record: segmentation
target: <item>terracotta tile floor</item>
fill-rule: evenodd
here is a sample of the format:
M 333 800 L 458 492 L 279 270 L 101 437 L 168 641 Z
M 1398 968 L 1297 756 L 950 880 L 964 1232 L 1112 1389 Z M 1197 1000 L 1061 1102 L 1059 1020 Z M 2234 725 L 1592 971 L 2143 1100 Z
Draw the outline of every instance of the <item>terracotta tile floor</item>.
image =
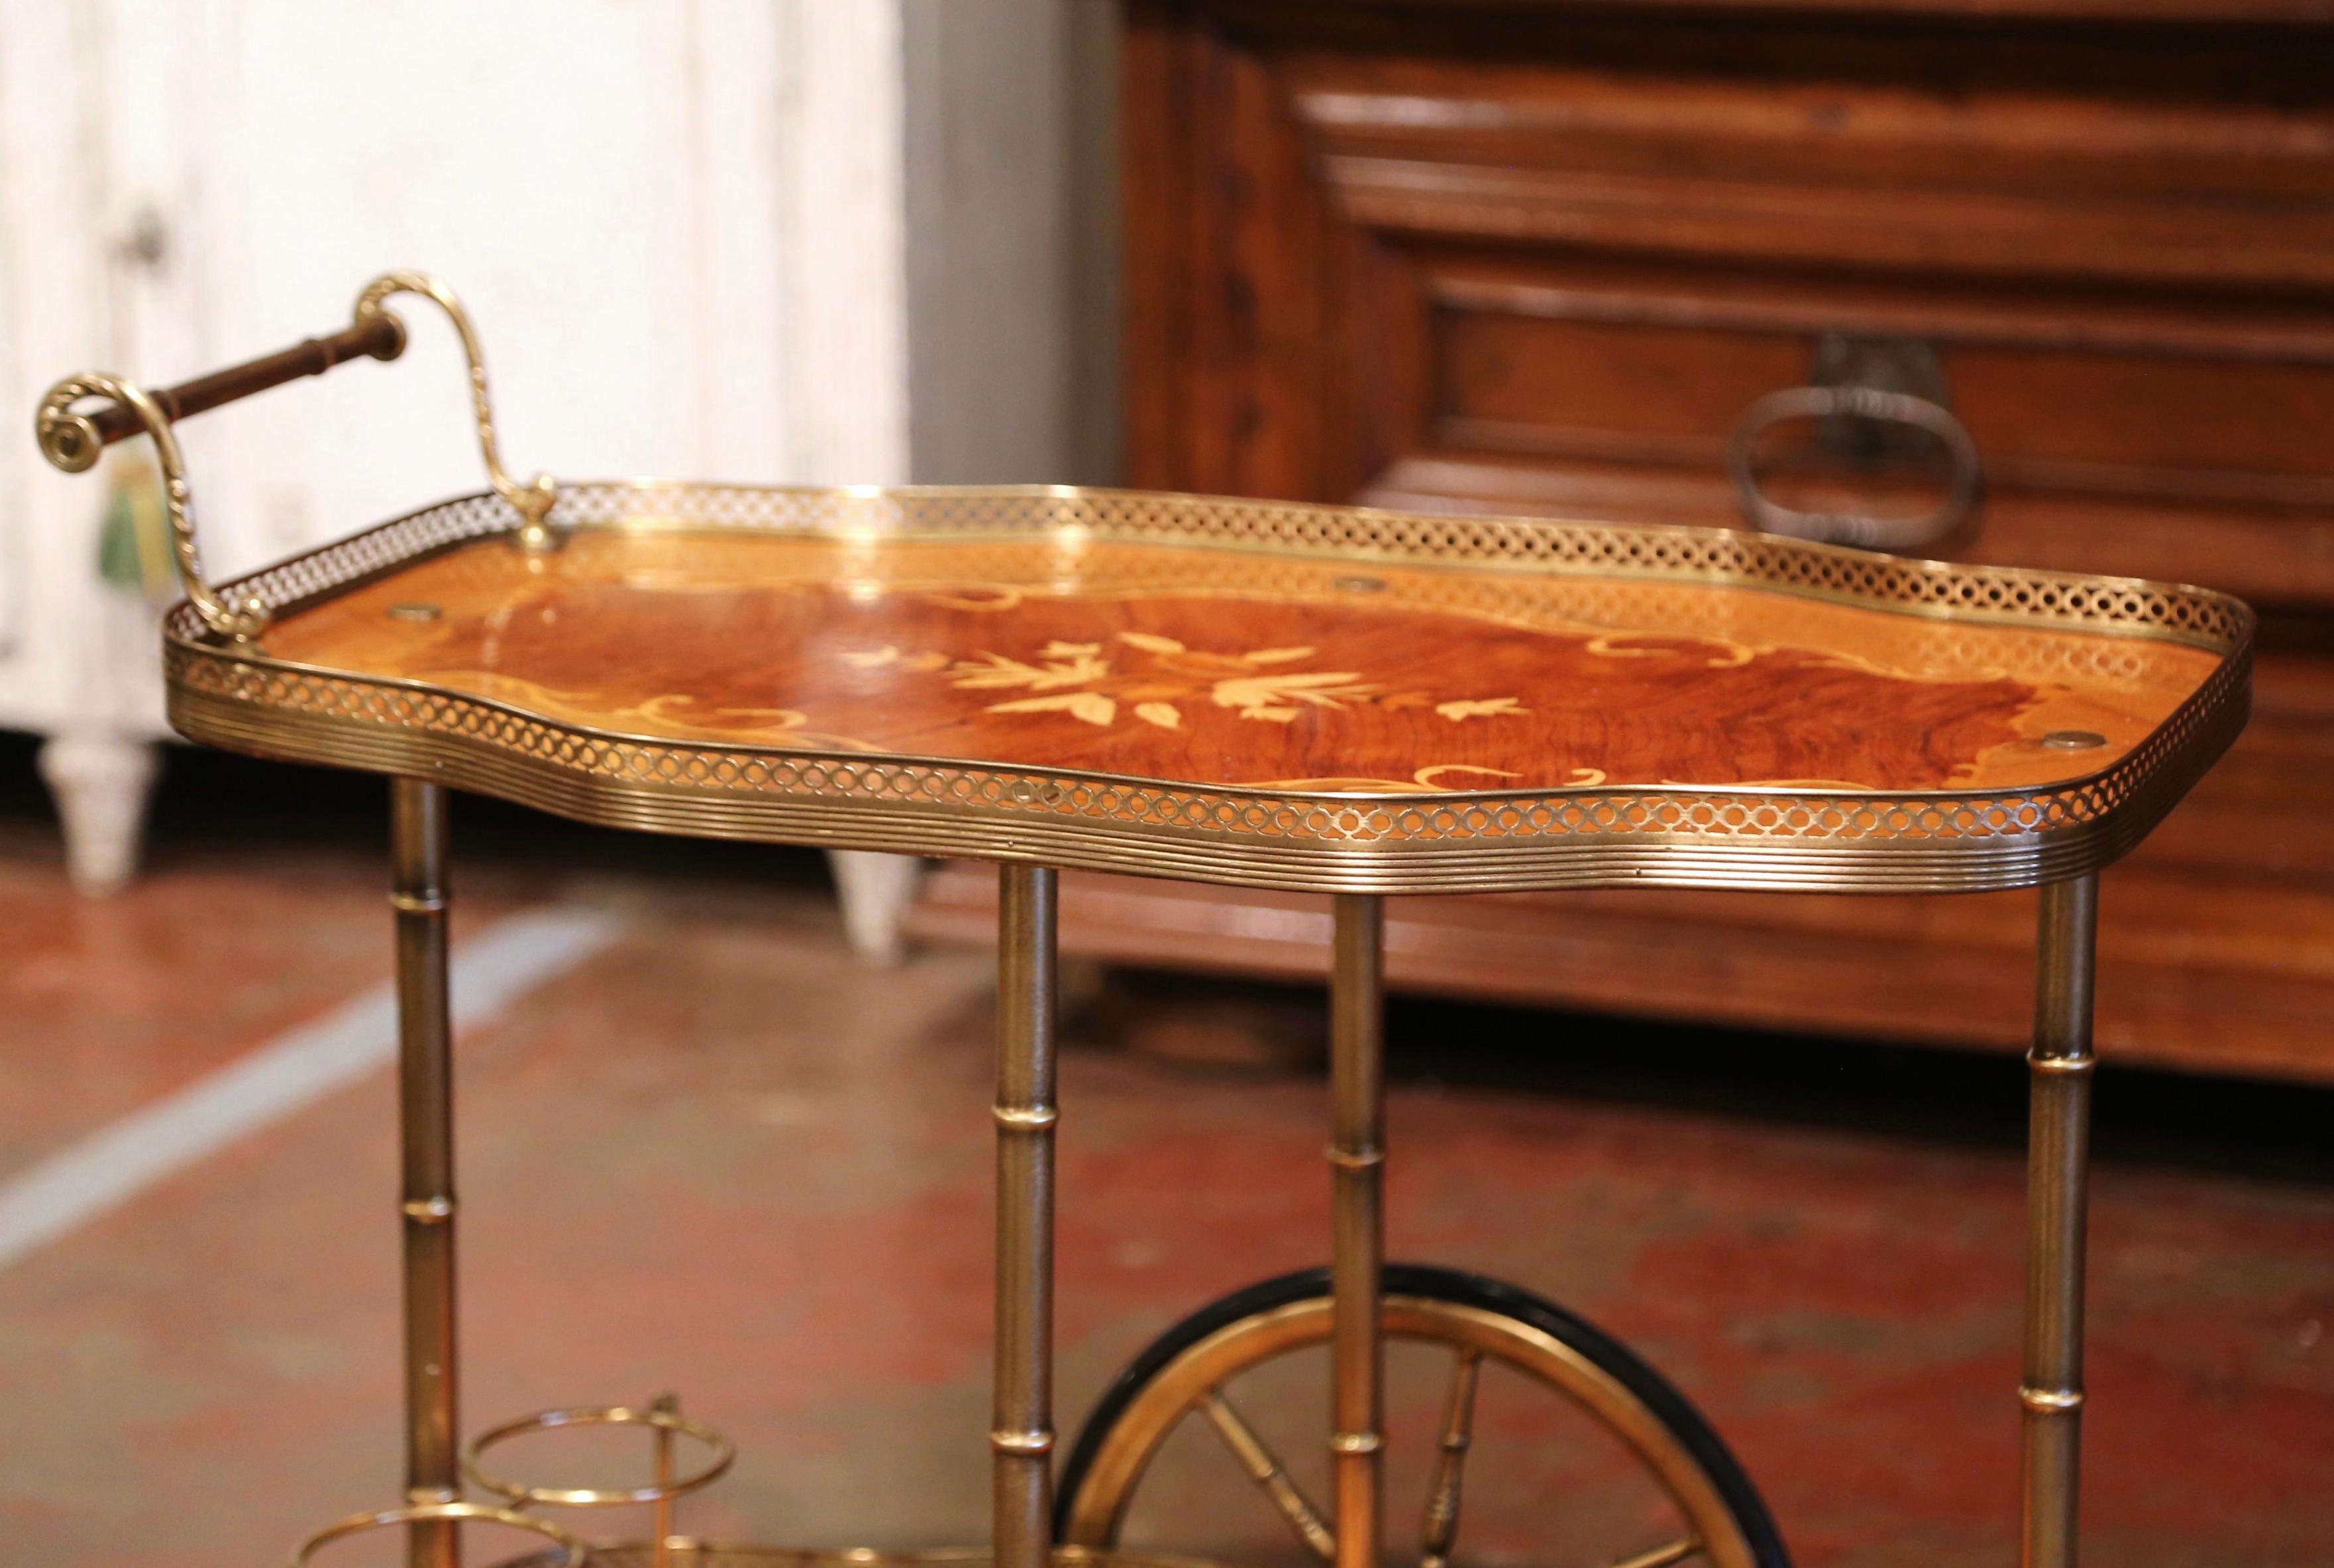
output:
M 625 924 L 616 947 L 460 1045 L 468 1424 L 546 1405 L 639 1399 L 670 1386 L 739 1441 L 738 1469 L 683 1517 L 707 1534 L 910 1545 L 981 1533 L 988 1321 L 987 960 L 934 951 L 888 975 L 858 969 L 843 952 L 811 858 L 708 846 L 641 846 L 463 803 L 460 934 L 513 909 L 555 902 L 615 909 Z M 1397 1005 L 1390 1225 L 1394 1252 L 1502 1275 L 1565 1302 L 1632 1341 L 1704 1407 L 1760 1481 L 1801 1563 L 1825 1568 L 2013 1562 L 2020 1083 L 2014 1063 L 1631 1026 L 1451 1005 Z M 323 1519 L 392 1500 L 399 1478 L 391 1082 L 376 1073 L 0 1271 L 0 1562 L 154 1568 L 267 1563 Z M 2323 1568 L 2334 1537 L 2334 1096 L 2108 1073 L 2094 1228 L 2088 1563 L 2103 1568 Z M 111 904 L 70 901 L 14 749 L 0 798 L 0 1178 L 384 976 L 374 785 L 180 757 L 146 881 Z M 1194 1071 L 1113 1048 L 1100 1022 L 1079 1030 L 1064 1064 L 1059 1400 L 1066 1429 L 1146 1339 L 1212 1294 L 1321 1256 L 1326 1209 L 1317 1076 Z M 1152 1519 L 1182 1543 L 1287 1559 L 1261 1504 L 1201 1448 L 1162 1471 Z M 1545 1510 L 1594 1521 L 1589 1501 L 1502 1486 L 1490 1419 L 1467 1528 L 1480 1563 L 1567 1568 L 1574 1559 L 1521 1547 Z M 1182 984 L 1142 988 L 1139 1004 L 1239 1026 L 1241 995 Z M 1432 1369 L 1399 1368 L 1396 1442 L 1431 1420 Z M 1273 1429 L 1303 1430 L 1317 1406 L 1296 1379 L 1254 1412 Z

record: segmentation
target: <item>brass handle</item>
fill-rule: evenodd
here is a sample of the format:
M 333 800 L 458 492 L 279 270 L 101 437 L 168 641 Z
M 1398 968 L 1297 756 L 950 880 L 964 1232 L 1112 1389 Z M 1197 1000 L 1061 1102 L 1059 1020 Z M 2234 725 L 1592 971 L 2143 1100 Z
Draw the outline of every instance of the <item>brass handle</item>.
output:
M 1976 446 L 1963 423 L 1943 404 L 1913 394 L 1851 384 L 1799 387 L 1770 393 L 1750 404 L 1732 432 L 1728 457 L 1730 473 L 1747 521 L 1761 531 L 1809 540 L 1895 551 L 1928 544 L 1950 535 L 1973 514 L 1982 473 Z M 1772 426 L 1790 419 L 1847 417 L 1911 426 L 1935 437 L 1946 449 L 1952 466 L 1946 495 L 1934 510 L 1913 516 L 1887 517 L 1852 512 L 1808 512 L 1787 506 L 1770 496 L 1760 483 L 1753 459 L 1758 438 Z
M 356 301 L 352 325 L 342 331 L 158 391 L 114 375 L 88 371 L 62 380 L 40 400 L 34 430 L 44 457 L 63 471 L 82 472 L 93 467 L 105 446 L 141 431 L 151 438 L 163 477 L 175 565 L 191 606 L 213 634 L 232 641 L 250 642 L 267 624 L 267 611 L 254 598 L 231 605 L 208 586 L 202 573 L 185 461 L 172 430 L 173 422 L 302 377 L 319 374 L 355 358 L 395 360 L 408 341 L 404 324 L 383 303 L 399 293 L 419 293 L 438 304 L 453 322 L 468 361 L 473 412 L 484 462 L 494 488 L 519 515 L 518 543 L 533 553 L 553 548 L 558 540 L 547 519 L 556 497 L 552 479 L 540 473 L 525 486 L 512 480 L 500 461 L 481 346 L 466 312 L 450 289 L 428 274 L 400 271 L 384 274 L 366 286 Z M 85 413 L 77 406 L 91 398 L 109 399 L 109 407 Z
M 407 343 L 402 323 L 383 313 L 329 336 L 306 340 L 295 346 L 169 388 L 149 390 L 153 401 L 173 423 L 304 376 L 320 375 L 339 364 L 362 356 L 388 361 L 399 358 Z M 38 432 L 43 453 L 53 465 L 69 472 L 82 472 L 95 463 L 101 448 L 146 430 L 136 410 L 120 401 L 91 415 L 63 410 L 42 419 Z

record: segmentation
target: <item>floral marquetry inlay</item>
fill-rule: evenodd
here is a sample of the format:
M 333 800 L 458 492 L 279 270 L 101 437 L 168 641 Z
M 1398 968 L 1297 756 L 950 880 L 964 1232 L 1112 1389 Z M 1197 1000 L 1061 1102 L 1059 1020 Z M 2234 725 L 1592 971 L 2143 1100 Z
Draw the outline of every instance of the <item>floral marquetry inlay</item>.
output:
M 1326 671 L 1301 668 L 1318 659 L 1313 647 L 1268 648 L 1232 653 L 1194 649 L 1175 638 L 1148 631 L 1121 630 L 1112 643 L 1050 641 L 1028 659 L 986 650 L 968 660 L 936 651 L 905 656 L 895 647 L 844 655 L 854 667 L 940 672 L 959 690 L 1020 689 L 1035 694 L 988 703 L 985 711 L 997 714 L 1060 714 L 1102 727 L 1126 719 L 1181 731 L 1190 712 L 1226 711 L 1240 718 L 1288 725 L 1310 707 L 1337 710 L 1365 701 L 1387 710 L 1429 706 L 1446 720 L 1525 712 L 1515 697 L 1437 701 L 1424 691 L 1392 691 L 1352 670 Z

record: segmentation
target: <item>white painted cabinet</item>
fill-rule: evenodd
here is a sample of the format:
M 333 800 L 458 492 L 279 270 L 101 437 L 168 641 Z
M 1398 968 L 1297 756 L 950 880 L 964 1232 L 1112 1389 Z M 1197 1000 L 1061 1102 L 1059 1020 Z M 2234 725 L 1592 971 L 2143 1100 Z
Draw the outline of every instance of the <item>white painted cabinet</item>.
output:
M 103 483 L 47 470 L 29 438 L 30 409 L 50 380 L 83 368 L 165 383 L 343 325 L 358 286 L 392 265 L 436 272 L 461 292 L 486 341 L 506 458 L 518 473 L 896 483 L 945 464 L 952 479 L 1075 477 L 1070 124 L 1077 0 L 0 0 L 0 428 L 21 433 L 0 441 L 0 726 L 42 733 L 79 880 L 100 889 L 130 873 L 149 742 L 161 734 L 149 608 L 95 572 Z M 393 365 L 356 364 L 182 426 L 208 569 L 220 578 L 481 482 L 452 332 L 432 313 L 405 304 L 414 342 Z M 1019 149 L 1012 168 L 967 168 L 948 142 L 967 128 Z M 995 342 L 1001 329 L 1017 353 L 949 375 L 950 342 Z M 984 396 L 948 407 L 947 388 L 977 376 Z M 898 873 L 860 864 L 849 879 L 887 889 Z M 984 273 L 1013 286 L 967 290 Z

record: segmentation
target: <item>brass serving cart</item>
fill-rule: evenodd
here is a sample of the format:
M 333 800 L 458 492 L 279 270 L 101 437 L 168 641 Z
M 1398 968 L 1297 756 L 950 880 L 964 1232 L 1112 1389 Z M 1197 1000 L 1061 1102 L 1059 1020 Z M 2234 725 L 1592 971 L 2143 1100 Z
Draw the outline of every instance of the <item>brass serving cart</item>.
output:
M 878 1554 L 710 1544 L 675 1532 L 672 1502 L 728 1467 L 727 1442 L 668 1403 L 545 1412 L 459 1440 L 447 963 L 447 792 L 471 789 L 585 821 L 651 832 L 994 860 L 1001 866 L 992 1531 L 996 1568 L 1110 1557 L 1152 1457 L 1187 1415 L 1213 1429 L 1310 1553 L 1336 1568 L 1374 1568 L 1381 1555 L 1384 1344 L 1389 1337 L 1447 1347 L 1451 1368 L 1415 1553 L 1425 1568 L 1452 1561 L 1480 1370 L 1510 1366 L 1615 1438 L 1674 1507 L 1676 1527 L 1599 1558 L 1617 1568 L 1782 1568 L 1782 1541 L 1744 1473 L 1693 1406 L 1620 1343 L 1511 1285 L 1383 1259 L 1382 901 L 1386 895 L 1628 886 L 1941 893 L 2040 886 L 2038 1007 L 2031 1065 L 2021 1557 L 2029 1568 L 2074 1563 L 2095 909 L 2098 871 L 2137 842 L 2227 746 L 2246 718 L 2252 616 L 2237 601 L 2194 588 L 1915 561 L 1725 530 L 1554 524 L 1077 489 L 795 489 L 510 479 L 499 460 L 477 340 L 455 297 L 425 275 L 393 273 L 365 289 L 344 332 L 161 392 L 95 373 L 61 382 L 38 410 L 39 440 L 59 467 L 87 469 L 108 442 L 142 432 L 157 448 L 185 598 L 164 624 L 169 715 L 188 737 L 251 754 L 390 775 L 400 1031 L 408 1493 L 400 1505 L 328 1525 L 294 1556 L 371 1527 L 403 1527 L 415 1568 L 454 1568 L 466 1523 L 535 1531 L 537 1562 L 729 1565 L 882 1561 Z M 1332 895 L 1331 1265 L 1243 1291 L 1194 1314 L 1130 1366 L 1057 1469 L 1052 1404 L 1056 880 L 1066 866 Z M 406 329 L 385 302 L 403 292 L 436 301 L 461 337 L 491 490 L 434 505 L 216 589 L 204 580 L 174 420 L 355 357 L 397 358 Z M 1237 1376 L 1301 1349 L 1328 1347 L 1328 1504 L 1316 1507 L 1230 1395 Z M 632 1489 L 560 1488 L 505 1480 L 485 1450 L 532 1432 L 599 1423 L 647 1429 L 655 1477 Z M 653 1504 L 647 1541 L 589 1546 L 540 1508 Z

